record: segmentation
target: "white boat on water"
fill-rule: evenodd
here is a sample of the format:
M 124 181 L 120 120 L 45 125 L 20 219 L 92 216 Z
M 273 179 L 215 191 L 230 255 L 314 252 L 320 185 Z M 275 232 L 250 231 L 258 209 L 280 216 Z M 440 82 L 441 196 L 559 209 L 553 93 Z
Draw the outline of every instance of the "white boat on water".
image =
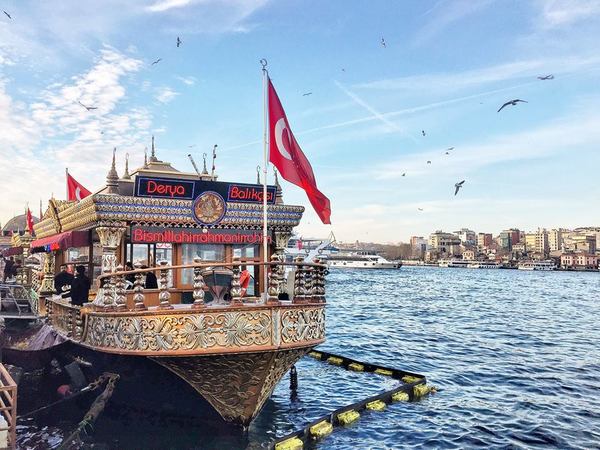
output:
M 397 269 L 401 267 L 403 263 L 399 262 L 389 261 L 376 253 L 371 251 L 358 250 L 356 251 L 341 252 L 336 254 L 330 254 L 326 261 L 329 268 L 352 269 Z
M 534 271 L 532 270 L 541 271 L 550 271 L 556 269 L 556 265 L 551 261 L 525 261 L 518 264 L 518 269 L 523 270 Z
M 287 246 L 284 251 L 286 262 L 293 262 L 298 256 L 302 257 L 305 262 L 314 262 L 315 258 L 322 260 L 326 260 L 331 254 L 339 252 L 338 248 L 335 245 L 335 237 L 332 232 L 326 239 L 316 238 L 305 238 L 294 236 L 290 239 Z
M 467 266 L 467 268 L 474 269 L 498 269 L 502 267 L 502 264 L 494 262 L 478 261 L 470 261 Z
M 452 268 L 467 268 L 469 263 L 474 262 L 472 261 L 457 259 L 452 259 L 450 260 L 440 260 L 438 264 L 439 267 Z

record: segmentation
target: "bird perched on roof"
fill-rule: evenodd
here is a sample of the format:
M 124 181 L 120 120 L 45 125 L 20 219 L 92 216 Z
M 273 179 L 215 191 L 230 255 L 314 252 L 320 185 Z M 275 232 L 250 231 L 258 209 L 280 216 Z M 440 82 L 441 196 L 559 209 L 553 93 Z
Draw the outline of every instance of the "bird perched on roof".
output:
M 3 10 L 3 12 L 8 18 L 12 20 L 12 19 L 11 15 L 7 12 Z
M 463 186 L 463 185 L 465 182 L 465 180 L 462 180 L 462 181 L 455 183 L 455 195 L 454 193 L 455 197 L 459 191 Z
M 552 74 L 548 74 L 550 75 L 540 76 L 536 77 L 540 80 L 550 80 L 554 79 L 554 75 Z
M 312 95 L 312 92 L 307 92 L 303 94 L 303 96 L 307 96 Z
M 386 47 L 386 43 L 384 38 L 382 36 L 381 40 L 381 44 L 385 49 Z
M 177 36 L 176 45 L 179 48 L 182 43 L 181 39 L 178 37 Z
M 95 110 L 99 108 L 92 106 L 87 106 L 82 103 L 79 101 L 78 100 L 78 104 L 85 108 L 88 111 Z
M 151 65 L 155 65 L 159 63 L 162 59 L 163 58 L 159 58 L 153 62 L 152 63 Z
M 519 99 L 513 99 L 515 100 L 508 101 L 501 106 L 498 110 L 497 112 L 499 112 L 504 108 L 509 105 L 516 106 L 518 102 L 522 102 L 527 103 L 529 102 Z

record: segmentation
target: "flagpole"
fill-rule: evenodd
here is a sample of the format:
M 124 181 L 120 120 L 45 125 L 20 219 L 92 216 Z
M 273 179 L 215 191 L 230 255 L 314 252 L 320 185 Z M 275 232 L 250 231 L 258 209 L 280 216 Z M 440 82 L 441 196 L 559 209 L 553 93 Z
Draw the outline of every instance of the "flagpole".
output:
M 263 171 L 263 262 L 268 263 L 267 223 L 267 178 L 268 156 L 268 82 L 267 59 L 261 59 L 260 62 L 262 66 L 263 76 L 263 99 L 264 121 L 263 144 L 263 154 L 264 158 Z M 263 302 L 267 299 L 268 272 L 266 264 L 263 268 Z
M 66 167 L 65 170 L 66 177 L 65 181 L 66 191 L 66 200 L 69 200 L 68 180 L 68 167 Z

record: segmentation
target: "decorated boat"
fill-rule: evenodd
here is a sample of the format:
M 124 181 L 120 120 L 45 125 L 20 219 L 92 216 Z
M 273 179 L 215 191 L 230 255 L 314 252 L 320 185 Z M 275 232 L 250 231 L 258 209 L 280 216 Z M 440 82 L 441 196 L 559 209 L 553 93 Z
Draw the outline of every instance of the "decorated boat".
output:
M 305 207 L 284 204 L 279 182 L 269 186 L 218 181 L 214 170 L 191 173 L 181 172 L 167 162 L 158 159 L 153 138 L 151 154 L 142 167 L 129 174 L 127 161 L 122 177 L 117 174 L 114 151 L 105 186 L 81 200 L 67 201 L 52 199 L 40 222 L 34 226 L 36 238 L 30 242 L 28 251 L 44 255 L 37 313 L 47 316 L 49 325 L 67 341 L 61 344 L 64 353 L 101 371 L 108 370 L 122 374 L 119 386 L 124 397 L 141 401 L 139 395 L 146 394 L 155 400 L 153 407 L 160 409 L 161 399 L 178 394 L 188 403 L 190 389 L 210 403 L 225 421 L 246 425 L 257 415 L 279 380 L 301 356 L 325 340 L 325 265 L 300 260 L 285 263 L 283 254 L 294 227 L 299 224 Z M 67 284 L 57 294 L 53 280 L 61 265 L 67 272 L 76 266 L 84 266 L 93 284 L 87 302 L 80 306 L 72 303 Z M 262 234 L 264 191 L 266 195 L 266 233 Z

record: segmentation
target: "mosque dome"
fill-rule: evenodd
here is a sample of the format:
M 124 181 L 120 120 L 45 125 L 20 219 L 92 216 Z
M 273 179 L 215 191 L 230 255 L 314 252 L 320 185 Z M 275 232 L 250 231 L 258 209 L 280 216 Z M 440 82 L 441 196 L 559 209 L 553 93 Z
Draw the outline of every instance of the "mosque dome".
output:
M 9 220 L 2 228 L 2 232 L 22 232 L 27 229 L 27 223 L 26 214 L 22 214 L 14 217 Z M 39 219 L 33 215 L 33 220 L 34 224 L 39 222 Z

